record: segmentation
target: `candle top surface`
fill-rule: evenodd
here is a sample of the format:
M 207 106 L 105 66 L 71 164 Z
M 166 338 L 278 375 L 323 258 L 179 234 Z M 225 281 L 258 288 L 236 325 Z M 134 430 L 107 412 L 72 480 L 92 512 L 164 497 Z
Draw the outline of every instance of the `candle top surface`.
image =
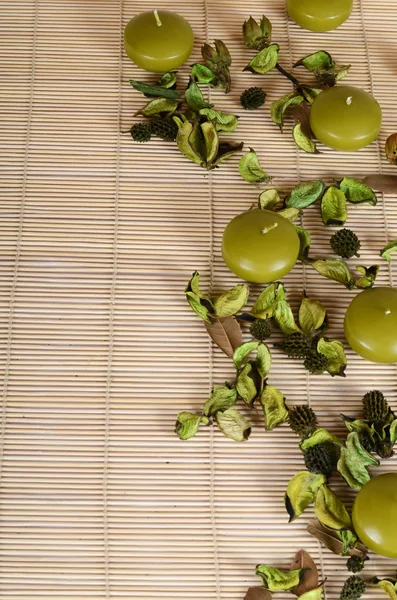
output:
M 189 23 L 181 16 L 173 12 L 160 10 L 158 11 L 151 11 L 138 14 L 130 20 L 125 29 L 125 40 L 128 44 L 133 45 L 135 52 L 143 56 L 152 60 L 163 60 L 166 53 L 167 58 L 177 58 L 186 43 L 193 45 L 194 38 L 192 29 Z
M 357 496 L 353 508 L 353 523 L 361 541 L 371 549 L 381 555 L 397 559 L 397 473 L 386 473 L 375 477 L 369 481 L 362 487 Z

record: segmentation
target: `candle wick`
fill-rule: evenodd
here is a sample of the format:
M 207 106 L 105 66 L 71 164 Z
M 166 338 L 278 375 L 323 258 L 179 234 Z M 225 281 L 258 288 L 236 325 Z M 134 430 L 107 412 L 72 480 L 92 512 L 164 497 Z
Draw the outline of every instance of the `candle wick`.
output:
M 386 315 L 390 315 L 391 314 L 391 310 L 390 309 L 386 309 L 385 312 Z
M 350 106 L 352 103 L 353 98 L 352 96 L 348 96 L 346 99 L 346 104 Z
M 158 14 L 158 12 L 159 11 L 155 10 L 153 12 L 157 25 L 158 26 L 162 26 L 162 23 Z
M 262 234 L 266 234 L 267 233 L 273 229 L 275 229 L 278 225 L 277 221 L 276 223 L 275 221 L 273 224 L 269 226 L 264 228 L 261 232 Z

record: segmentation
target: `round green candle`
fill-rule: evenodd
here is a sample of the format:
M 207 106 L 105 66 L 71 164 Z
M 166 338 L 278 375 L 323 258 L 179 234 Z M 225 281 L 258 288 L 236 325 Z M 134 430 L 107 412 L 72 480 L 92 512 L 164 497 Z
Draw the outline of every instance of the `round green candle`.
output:
M 362 487 L 357 496 L 354 504 L 352 516 L 354 528 L 360 539 L 369 549 L 383 556 L 397 559 L 397 473 L 386 473 L 373 478 Z
M 129 21 L 124 32 L 124 43 L 126 52 L 130 59 L 138 66 L 148 71 L 157 72 L 168 72 L 176 69 L 188 59 L 192 51 L 194 39 L 193 31 L 189 23 L 181 16 L 172 12 L 160 10 L 142 13 L 137 15 Z
M 310 113 L 310 123 L 312 131 L 319 141 L 334 149 L 348 151 L 357 150 L 366 146 L 375 140 L 378 135 L 381 126 L 382 118 L 381 108 L 375 98 L 363 90 L 353 86 L 338 86 L 329 88 L 318 95 L 313 102 Z
M 230 270 L 242 279 L 255 283 L 268 283 L 280 279 L 292 269 L 296 262 L 298 257 L 300 246 L 299 238 L 295 227 L 285 218 L 272 211 L 254 209 L 240 214 L 230 221 L 224 232 L 222 246 L 223 259 Z
M 350 16 L 353 6 L 353 0 L 287 0 L 287 9 L 290 17 L 300 26 L 311 31 L 322 32 L 328 31 L 336 28 L 346 21 Z
M 357 295 L 351 302 L 346 312 L 344 323 L 345 336 L 348 343 L 357 354 L 370 361 L 380 363 L 392 363 L 397 362 L 397 289 L 389 287 L 378 287 L 365 290 Z

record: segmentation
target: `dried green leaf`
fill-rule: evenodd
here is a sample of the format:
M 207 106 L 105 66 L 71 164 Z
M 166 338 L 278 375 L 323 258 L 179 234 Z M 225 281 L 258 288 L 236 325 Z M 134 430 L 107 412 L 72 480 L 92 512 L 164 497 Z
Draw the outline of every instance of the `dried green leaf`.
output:
M 214 40 L 214 48 L 208 44 L 204 44 L 201 49 L 203 58 L 207 67 L 214 73 L 215 77 L 212 79 L 211 83 L 212 87 L 223 88 L 227 94 L 230 90 L 231 81 L 230 76 L 230 66 L 232 61 L 231 56 L 225 44 L 220 40 Z
M 290 590 L 295 596 L 300 597 L 308 592 L 315 591 L 318 586 L 318 569 L 309 553 L 302 549 L 303 550 L 298 551 L 293 560 L 290 567 L 291 570 L 300 569 L 306 569 L 300 584 L 297 587 Z M 312 599 L 317 600 L 317 598 Z
M 312 589 L 302 594 L 299 598 L 299 600 L 322 600 L 323 598 L 323 587 L 318 587 L 314 589 Z
M 355 284 L 354 280 L 346 263 L 343 259 L 324 259 L 326 260 L 319 259 L 310 263 L 313 268 L 324 277 L 341 283 L 349 289 L 353 288 Z
M 358 540 L 357 536 L 352 530 L 348 529 L 342 529 L 337 532 L 337 534 L 343 544 L 343 547 L 340 554 L 344 556 L 348 555 L 355 546 Z
M 370 582 L 381 588 L 391 599 L 392 600 L 397 600 L 397 582 L 393 580 L 373 578 Z
M 348 177 L 344 177 L 339 184 L 340 190 L 344 193 L 347 200 L 352 203 L 363 203 L 367 202 L 372 205 L 377 205 L 377 198 L 375 192 L 369 187 L 361 181 L 353 178 Z
M 314 154 L 318 154 L 319 152 L 317 148 L 316 143 L 302 131 L 302 127 L 301 123 L 296 123 L 292 131 L 292 135 L 295 142 L 298 147 L 307 153 Z
M 257 155 L 255 151 L 251 148 L 248 152 L 241 157 L 239 164 L 239 172 L 241 176 L 245 181 L 250 182 L 269 182 L 270 178 L 261 166 Z
M 164 99 L 175 100 L 180 99 L 182 95 L 181 93 L 173 89 L 167 89 L 167 87 L 157 84 L 152 85 L 141 82 L 136 81 L 131 79 L 129 82 L 135 89 L 141 92 L 150 96 L 156 97 L 160 97 Z M 168 110 L 165 112 L 169 112 Z
M 272 596 L 270 592 L 259 585 L 258 587 L 250 587 L 247 592 L 247 593 L 244 598 L 244 600 L 272 600 Z
M 317 96 L 324 90 L 320 88 L 315 88 L 305 85 L 301 85 L 299 88 L 300 93 L 304 96 L 305 100 L 309 103 L 312 104 Z
M 306 528 L 308 532 L 336 555 L 344 555 L 344 551 L 345 543 L 340 538 L 338 534 L 342 531 L 335 531 L 322 524 L 317 520 L 311 520 Z M 365 557 L 367 553 L 367 549 L 359 542 L 356 543 L 348 552 L 348 554 L 356 556 Z
M 380 251 L 380 256 L 390 262 L 391 258 L 391 255 L 396 252 L 397 252 L 397 240 L 394 240 L 390 242 Z
M 281 199 L 277 190 L 275 189 L 269 189 L 263 191 L 260 195 L 258 201 L 258 207 L 263 210 L 275 210 L 281 203 Z
M 275 386 L 266 385 L 261 394 L 260 401 L 264 413 L 265 421 L 265 428 L 269 431 L 274 429 L 275 427 L 288 420 L 288 410 L 285 404 L 285 397 Z
M 146 117 L 150 117 L 161 114 L 171 114 L 176 111 L 179 105 L 179 100 L 172 100 L 160 97 L 162 98 L 155 98 L 147 103 L 143 108 L 136 112 L 134 116 L 141 114 Z
M 292 207 L 288 207 L 278 212 L 278 214 L 282 216 L 291 222 L 295 221 L 301 216 L 302 212 L 300 209 Z
M 194 163 L 201 165 L 204 160 L 203 150 L 201 136 L 199 122 L 192 123 L 189 121 L 185 121 L 179 128 L 176 139 L 177 146 L 183 155 Z
M 282 284 L 278 283 L 273 283 L 268 285 L 259 296 L 252 308 L 251 312 L 254 317 L 263 319 L 270 318 L 273 316 L 280 294 L 280 289 L 283 294 L 284 299 L 285 298 L 284 289 Z
M 309 231 L 302 227 L 297 225 L 295 225 L 298 235 L 300 242 L 300 247 L 298 259 L 305 263 L 309 262 L 309 253 L 311 242 L 311 237 Z
M 305 336 L 309 336 L 314 333 L 314 332 L 323 328 L 326 321 L 327 314 L 325 308 L 319 301 L 310 299 L 306 297 L 303 297 L 299 310 L 299 324 Z
M 215 344 L 230 358 L 232 358 L 235 351 L 243 342 L 241 328 L 237 320 L 233 317 L 228 317 L 224 318 L 215 318 L 212 323 L 205 322 L 205 326 L 209 335 Z
M 182 412 L 178 414 L 177 419 L 175 426 L 175 432 L 181 440 L 185 440 L 189 439 L 194 436 L 197 432 L 199 428 L 200 424 L 207 425 L 209 421 L 207 417 L 186 412 Z
M 264 48 L 259 52 L 255 56 L 245 68 L 244 71 L 249 71 L 253 73 L 263 75 L 274 69 L 276 65 L 278 60 L 279 48 L 279 44 L 271 44 Z
M 344 225 L 348 217 L 346 205 L 346 196 L 342 191 L 334 186 L 330 186 L 323 195 L 321 202 L 321 212 L 323 221 L 326 226 L 337 226 Z
M 208 323 L 212 323 L 210 313 L 207 307 L 203 305 L 199 297 L 198 297 L 192 292 L 186 292 L 186 297 L 189 304 L 193 311 L 201 318 Z
M 208 84 L 212 82 L 215 77 L 214 73 L 211 69 L 204 65 L 199 63 L 194 63 L 191 68 L 191 76 L 197 83 L 202 84 Z
M 212 391 L 210 398 L 204 403 L 203 408 L 203 414 L 208 417 L 212 416 L 219 411 L 224 411 L 232 407 L 236 403 L 237 399 L 237 392 L 235 388 L 226 384 L 222 386 L 215 386 Z
M 218 411 L 216 414 L 216 421 L 219 428 L 225 436 L 238 442 L 242 442 L 247 441 L 251 433 L 251 427 L 249 423 L 241 413 L 236 409 L 231 408 L 223 412 Z
M 351 65 L 335 65 L 334 70 L 333 68 L 332 73 L 334 77 L 336 82 L 337 82 L 345 78 L 348 74 L 351 67 Z
M 195 81 L 191 78 L 187 87 L 184 94 L 185 99 L 190 108 L 195 112 L 199 112 L 202 108 L 209 108 L 210 106 L 206 101 L 199 87 Z
M 205 164 L 206 168 L 210 168 L 211 165 L 216 158 L 218 154 L 219 144 L 219 137 L 213 122 L 205 122 L 200 125 L 202 132 L 204 143 L 205 160 Z
M 332 56 L 327 52 L 323 50 L 320 50 L 305 57 L 301 59 L 293 65 L 294 67 L 303 66 L 311 72 L 315 73 L 321 71 L 328 71 L 332 69 L 335 65 Z
M 390 425 L 389 435 L 391 443 L 394 444 L 397 442 L 397 419 L 394 419 Z
M 258 394 L 257 384 L 254 380 L 255 372 L 252 363 L 249 362 L 240 370 L 237 376 L 236 384 L 236 388 L 239 395 L 246 404 L 252 404 L 256 398 Z
M 344 447 L 341 448 L 341 452 L 337 467 L 338 470 L 349 486 L 354 489 L 359 490 L 366 482 L 370 480 L 370 474 L 367 469 L 368 466 L 378 465 L 380 463 L 374 458 L 362 447 L 358 432 L 351 432 L 347 437 Z
M 301 104 L 304 100 L 303 96 L 294 92 L 286 94 L 277 100 L 271 103 L 270 108 L 271 117 L 272 121 L 276 124 L 282 129 L 284 121 L 284 116 L 288 108 Z
M 235 131 L 238 125 L 238 117 L 234 115 L 225 113 L 212 108 L 206 107 L 199 110 L 199 114 L 206 117 L 210 121 L 214 122 L 217 132 L 231 132 Z
M 308 471 L 301 471 L 295 475 L 288 484 L 285 496 L 285 507 L 290 517 L 289 521 L 292 522 L 301 515 L 310 504 L 314 502 L 318 490 L 322 485 L 326 483 L 326 479 L 324 475 L 320 474 L 315 474 Z
M 256 364 L 257 370 L 261 377 L 265 379 L 270 371 L 272 360 L 271 354 L 267 345 L 263 343 L 260 343 L 257 349 Z
M 329 432 L 324 428 L 317 428 L 309 437 L 305 439 L 300 443 L 300 447 L 302 451 L 306 451 L 307 449 L 319 444 L 331 443 L 341 447 L 344 443 L 337 437 Z
M 243 23 L 243 37 L 245 46 L 253 49 L 260 50 L 269 44 L 271 40 L 272 25 L 270 21 L 263 15 L 259 24 L 250 16 L 248 20 Z
M 278 326 L 284 334 L 289 335 L 293 334 L 301 331 L 297 325 L 294 318 L 291 308 L 286 300 L 282 300 L 277 303 L 273 315 L 274 319 Z
M 305 570 L 303 569 L 299 569 L 290 571 L 281 570 L 262 564 L 256 566 L 256 573 L 262 580 L 263 586 L 271 592 L 286 591 L 298 586 L 304 574 Z
M 257 349 L 261 343 L 258 341 L 250 341 L 243 344 L 238 348 L 236 350 L 233 357 L 233 360 L 237 370 L 241 368 L 243 364 L 248 357 L 250 353 Z
M 213 303 L 214 310 L 217 317 L 225 317 L 232 316 L 239 312 L 244 307 L 247 302 L 249 293 L 249 289 L 247 284 L 238 284 L 231 289 L 223 293 L 214 300 Z
M 199 284 L 200 280 L 200 276 L 198 272 L 194 272 L 192 277 L 186 287 L 185 290 L 186 297 L 193 311 L 205 321 L 208 323 L 211 323 L 211 318 L 210 316 L 213 312 L 213 307 L 210 299 L 203 295 L 200 290 Z
M 244 145 L 244 142 L 237 143 L 225 142 L 220 142 L 219 145 L 218 154 L 215 161 L 213 161 L 212 168 L 218 167 L 221 163 L 233 156 L 237 153 L 241 151 Z
M 368 435 L 373 440 L 374 433 L 373 429 L 363 420 L 359 419 L 355 419 L 342 414 L 341 413 L 341 417 L 347 429 L 351 432 L 356 432 L 360 435 L 363 434 Z
M 373 265 L 368 268 L 359 265 L 355 267 L 357 271 L 363 276 L 355 281 L 355 286 L 361 289 L 365 289 L 373 287 L 377 277 L 379 270 L 379 265 Z
M 163 88 L 170 89 L 174 89 L 176 86 L 177 76 L 177 72 L 175 71 L 171 71 L 162 75 L 158 82 L 157 81 L 157 85 Z
M 328 361 L 327 371 L 333 376 L 345 376 L 345 370 L 347 365 L 347 361 L 342 342 L 336 341 L 327 341 L 322 337 L 317 344 L 317 351 L 322 354 L 325 355 Z
M 318 491 L 316 497 L 314 507 L 314 511 L 319 521 L 326 526 L 338 530 L 347 528 L 351 528 L 351 519 L 345 507 L 341 501 L 327 485 L 323 485 Z
M 315 180 L 313 181 L 301 183 L 294 187 L 286 198 L 285 203 L 287 207 L 293 207 L 301 209 L 306 208 L 316 202 L 322 195 L 324 191 L 324 183 L 320 180 Z

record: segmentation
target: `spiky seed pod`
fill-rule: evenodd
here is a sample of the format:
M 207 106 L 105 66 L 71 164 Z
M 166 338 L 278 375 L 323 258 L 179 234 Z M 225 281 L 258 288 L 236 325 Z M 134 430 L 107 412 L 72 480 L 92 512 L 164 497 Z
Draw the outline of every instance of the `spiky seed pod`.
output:
M 264 341 L 270 337 L 272 333 L 272 328 L 271 324 L 270 319 L 257 319 L 250 325 L 250 332 L 253 337 L 260 341 Z
M 358 600 L 362 595 L 365 591 L 366 587 L 365 581 L 360 577 L 356 575 L 351 575 L 345 582 L 340 595 L 340 600 Z
M 309 406 L 305 405 L 299 406 L 299 405 L 294 407 L 289 411 L 289 415 L 288 419 L 290 428 L 298 435 L 303 439 L 309 437 L 317 428 L 317 418 L 313 410 Z
M 285 353 L 285 354 L 291 358 L 305 358 L 311 350 L 311 340 L 305 336 L 300 333 L 296 333 L 286 336 L 282 343 L 277 346 Z
M 240 99 L 241 104 L 244 109 L 249 110 L 254 110 L 262 106 L 265 102 L 266 94 L 261 88 L 257 87 L 251 87 L 246 90 L 241 94 Z
M 359 256 L 358 252 L 361 246 L 360 240 L 357 236 L 352 230 L 348 229 L 342 229 L 335 233 L 330 239 L 330 244 L 332 248 L 335 253 L 343 258 L 348 259 L 354 256 Z
M 322 354 L 315 351 L 311 351 L 313 352 L 308 353 L 306 357 L 304 362 L 304 366 L 306 370 L 313 374 L 321 374 L 327 369 L 328 365 L 328 360 L 326 356 Z
M 394 455 L 393 446 L 394 444 L 390 441 L 392 440 L 385 440 L 379 441 L 376 445 L 376 451 L 380 458 L 384 459 L 388 459 Z
M 368 557 L 363 557 L 354 555 L 349 557 L 346 564 L 347 566 L 348 571 L 353 573 L 357 573 L 363 570 L 365 565 L 365 561 L 366 561 Z
M 331 445 L 326 443 L 324 444 L 317 444 L 307 449 L 304 454 L 305 465 L 310 472 L 322 474 L 327 478 L 331 477 L 335 464 L 335 454 Z
M 369 392 L 365 394 L 362 400 L 363 404 L 364 414 L 364 418 L 370 422 L 385 421 L 389 414 L 390 410 L 387 402 L 382 392 L 375 390 Z
M 170 116 L 165 117 L 154 117 L 151 121 L 151 128 L 152 134 L 166 141 L 175 141 L 178 131 L 178 126 Z
M 137 123 L 133 125 L 130 130 L 130 134 L 135 142 L 144 143 L 150 141 L 151 137 L 151 131 L 150 126 L 144 123 Z

